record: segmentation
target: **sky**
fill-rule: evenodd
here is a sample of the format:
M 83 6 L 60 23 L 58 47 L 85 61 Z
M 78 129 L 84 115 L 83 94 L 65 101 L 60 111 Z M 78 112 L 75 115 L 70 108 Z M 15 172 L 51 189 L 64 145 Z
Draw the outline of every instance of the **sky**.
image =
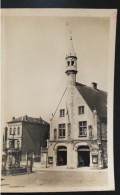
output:
M 13 116 L 17 118 L 21 116 L 26 115 L 33 117 L 41 117 L 48 122 L 50 122 L 51 115 L 55 111 L 57 106 L 66 87 L 67 77 L 65 73 L 66 65 L 65 57 L 68 52 L 69 38 L 69 29 L 72 33 L 74 49 L 78 57 L 77 64 L 78 71 L 76 81 L 91 86 L 92 81 L 98 83 L 98 88 L 107 91 L 108 56 L 109 44 L 109 18 L 81 17 L 49 17 L 33 16 L 35 17 L 27 16 L 7 16 L 5 20 L 5 29 L 4 33 L 5 41 L 4 40 L 5 48 L 5 52 L 4 77 L 4 95 L 4 121 L 6 122 L 11 120 Z M 70 24 L 66 27 L 66 23 Z

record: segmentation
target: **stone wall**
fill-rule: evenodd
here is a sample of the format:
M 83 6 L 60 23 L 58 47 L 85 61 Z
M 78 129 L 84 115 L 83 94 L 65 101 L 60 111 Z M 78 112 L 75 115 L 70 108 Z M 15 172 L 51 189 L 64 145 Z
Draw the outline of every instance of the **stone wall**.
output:
M 107 141 L 105 139 L 103 142 L 102 140 L 102 144 L 103 154 L 103 166 L 104 168 L 108 167 L 108 160 L 107 147 Z
M 22 141 L 22 154 L 26 154 L 26 152 L 40 154 L 41 147 L 46 147 L 47 143 L 46 140 L 48 139 L 49 133 L 49 126 L 47 125 L 37 124 L 31 123 L 27 123 L 23 122 L 23 126 Z
M 67 124 L 70 123 L 71 123 L 71 138 L 74 139 L 85 140 L 86 138 L 86 137 L 79 137 L 79 122 L 82 121 L 87 121 L 87 134 L 87 139 L 89 139 L 89 130 L 88 126 L 91 125 L 92 127 L 92 132 L 93 138 L 97 138 L 97 117 L 94 117 L 93 119 L 93 114 L 89 107 L 82 97 L 79 93 L 76 87 L 74 86 L 72 91 L 74 98 L 74 99 L 73 103 L 69 104 L 71 103 L 69 102 L 73 100 L 68 101 L 68 98 L 67 94 L 69 94 L 68 88 L 65 93 L 63 98 L 58 107 L 51 123 L 50 136 L 50 140 L 54 140 L 54 129 L 58 130 L 57 131 L 56 141 L 59 140 L 63 141 L 64 140 L 68 140 L 68 129 Z M 65 138 L 58 138 L 59 128 L 59 124 L 63 124 L 64 122 L 66 125 L 66 134 Z M 80 106 L 84 106 L 84 114 L 79 115 L 78 112 L 78 107 Z M 64 117 L 60 117 L 60 109 L 65 109 L 65 115 Z M 67 113 L 68 111 L 68 115 Z M 70 108 L 71 107 L 73 108 Z

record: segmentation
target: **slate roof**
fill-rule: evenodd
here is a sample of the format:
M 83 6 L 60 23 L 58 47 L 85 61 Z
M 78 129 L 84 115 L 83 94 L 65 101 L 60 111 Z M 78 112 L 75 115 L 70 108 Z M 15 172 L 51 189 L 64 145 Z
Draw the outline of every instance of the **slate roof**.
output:
M 98 116 L 101 117 L 107 118 L 107 92 L 97 89 L 95 89 L 91 87 L 76 82 L 76 86 L 78 91 L 82 96 L 92 111 L 95 109 L 96 109 Z
M 23 122 L 32 123 L 41 124 L 48 125 L 50 124 L 45 121 L 40 117 L 41 118 L 36 118 L 30 117 L 26 115 L 21 117 L 11 120 L 13 121 L 6 122 L 9 124 L 10 123 Z

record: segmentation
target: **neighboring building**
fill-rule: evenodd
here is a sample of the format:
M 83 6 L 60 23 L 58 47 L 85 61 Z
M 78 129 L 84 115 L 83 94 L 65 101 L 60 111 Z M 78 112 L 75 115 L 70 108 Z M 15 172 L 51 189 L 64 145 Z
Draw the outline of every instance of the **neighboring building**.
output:
M 72 41 L 72 37 L 70 37 L 70 48 L 68 56 L 66 56 L 67 67 L 66 68 L 67 82 L 67 86 L 56 110 L 51 120 L 50 137 L 48 141 L 48 166 L 58 166 L 67 165 L 68 168 L 76 168 L 82 166 L 89 166 L 94 169 L 99 169 L 107 167 L 107 93 L 97 88 L 97 84 L 93 82 L 91 87 L 81 84 L 76 82 L 77 66 L 77 57 L 74 51 Z
M 8 124 L 7 127 L 5 129 L 4 139 L 3 148 L 5 152 L 6 150 L 8 155 L 9 154 L 7 158 L 8 163 L 13 164 L 15 164 L 21 162 L 21 163 L 26 161 L 26 157 L 33 156 L 35 161 L 40 161 L 41 147 L 45 147 L 47 143 L 47 139 L 49 138 L 49 123 L 48 123 L 41 119 L 43 118 L 36 118 L 28 117 L 27 115 L 16 119 L 13 116 L 13 120 L 9 122 L 6 123 Z

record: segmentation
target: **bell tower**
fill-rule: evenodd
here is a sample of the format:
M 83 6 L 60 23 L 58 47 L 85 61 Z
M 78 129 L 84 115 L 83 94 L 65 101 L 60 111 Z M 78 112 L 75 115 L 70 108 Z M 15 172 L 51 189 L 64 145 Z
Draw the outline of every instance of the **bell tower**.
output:
M 67 54 L 66 59 L 67 67 L 66 65 L 66 70 L 65 74 L 66 73 L 68 77 L 68 85 L 70 84 L 75 85 L 76 83 L 76 75 L 78 71 L 77 70 L 77 57 L 75 52 L 74 49 L 73 45 L 71 31 L 70 34 L 69 47 L 68 56 Z

